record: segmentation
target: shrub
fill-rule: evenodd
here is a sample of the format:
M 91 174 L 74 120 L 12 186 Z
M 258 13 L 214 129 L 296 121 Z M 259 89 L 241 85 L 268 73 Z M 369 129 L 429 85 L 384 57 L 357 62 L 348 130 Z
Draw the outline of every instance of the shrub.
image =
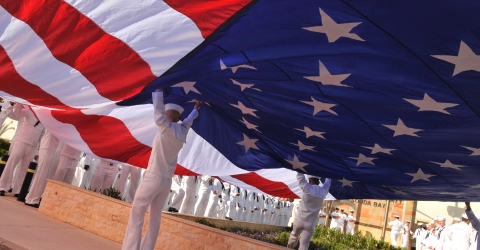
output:
M 108 188 L 103 190 L 99 190 L 99 193 L 119 200 L 126 201 L 126 199 L 121 197 L 121 193 L 118 189 L 111 187 Z M 91 187 L 87 188 L 88 187 L 83 187 L 86 189 L 90 191 L 97 192 L 97 190 L 96 189 L 92 190 Z
M 8 154 L 8 151 L 10 146 L 10 142 L 8 140 L 1 138 L 0 139 L 0 156 L 5 155 L 3 154 Z

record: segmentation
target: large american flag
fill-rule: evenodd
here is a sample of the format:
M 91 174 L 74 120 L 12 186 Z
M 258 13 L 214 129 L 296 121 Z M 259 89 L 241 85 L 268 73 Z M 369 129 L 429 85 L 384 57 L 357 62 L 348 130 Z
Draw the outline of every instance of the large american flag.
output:
M 295 197 L 300 194 L 294 177 L 296 171 L 334 179 L 330 192 L 338 199 L 357 198 L 431 200 L 474 200 L 480 198 L 480 82 L 480 3 L 475 1 L 398 1 L 346 0 L 308 1 L 238 0 L 96 1 L 54 0 L 0 1 L 0 94 L 31 105 L 40 121 L 58 137 L 70 145 L 93 155 L 146 168 L 156 128 L 152 117 L 151 92 L 160 87 L 165 87 L 170 97 L 184 98 L 187 111 L 193 107 L 192 99 L 206 101 L 179 156 L 178 174 L 207 174 L 219 176 L 237 185 L 283 197 Z

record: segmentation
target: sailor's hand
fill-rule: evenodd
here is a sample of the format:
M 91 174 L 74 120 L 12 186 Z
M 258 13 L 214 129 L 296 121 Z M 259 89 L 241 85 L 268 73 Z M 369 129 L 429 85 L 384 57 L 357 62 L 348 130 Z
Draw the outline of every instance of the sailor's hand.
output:
M 204 103 L 203 101 L 197 101 L 195 104 L 194 108 L 198 110 Z

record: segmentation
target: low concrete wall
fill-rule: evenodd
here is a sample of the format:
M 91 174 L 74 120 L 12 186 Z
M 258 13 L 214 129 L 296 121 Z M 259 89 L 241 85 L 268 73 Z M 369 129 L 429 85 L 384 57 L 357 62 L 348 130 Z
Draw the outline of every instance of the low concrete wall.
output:
M 179 213 L 167 213 L 170 215 L 187 220 L 194 222 L 200 218 L 204 218 L 209 222 L 214 224 L 220 228 L 226 228 L 230 229 L 233 228 L 237 229 L 238 228 L 270 232 L 276 232 L 281 231 L 285 229 L 285 227 L 273 225 L 265 224 L 261 224 L 239 221 L 234 221 L 223 219 L 207 217 L 200 217 L 192 215 Z
M 47 186 L 43 195 L 41 205 L 38 211 L 46 215 L 65 222 L 88 231 L 122 244 L 131 208 L 131 204 L 124 202 L 80 188 L 74 187 L 58 181 L 49 180 Z M 162 222 L 157 243 L 155 249 L 183 249 L 187 250 L 202 249 L 237 249 L 241 250 L 252 249 L 285 249 L 285 248 L 240 236 L 196 223 L 163 213 L 162 218 Z M 143 225 L 145 230 L 147 222 Z

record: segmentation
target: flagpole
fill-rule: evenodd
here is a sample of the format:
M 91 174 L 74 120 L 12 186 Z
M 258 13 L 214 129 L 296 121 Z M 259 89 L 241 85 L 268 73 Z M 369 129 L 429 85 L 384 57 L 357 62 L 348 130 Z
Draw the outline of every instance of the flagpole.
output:
M 381 239 L 384 240 L 385 240 L 386 227 L 388 222 L 387 223 L 389 208 L 390 210 L 390 200 L 387 200 L 387 205 L 384 216 L 382 231 L 382 234 Z

